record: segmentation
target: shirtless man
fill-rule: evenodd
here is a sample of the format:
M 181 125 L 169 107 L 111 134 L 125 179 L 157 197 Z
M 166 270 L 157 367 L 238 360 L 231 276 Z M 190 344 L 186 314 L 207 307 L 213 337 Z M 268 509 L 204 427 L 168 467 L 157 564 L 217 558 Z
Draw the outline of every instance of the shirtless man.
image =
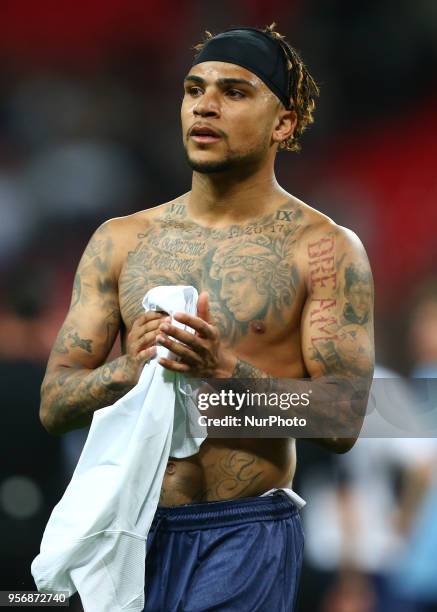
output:
M 41 421 L 49 432 L 59 434 L 90 424 L 94 411 L 115 402 L 136 384 L 144 364 L 155 356 L 157 342 L 175 351 L 180 360 L 159 359 L 163 367 L 199 378 L 307 378 L 315 382 L 325 376 L 360 377 L 370 385 L 373 369 L 373 289 L 368 261 L 358 237 L 280 188 L 273 173 L 277 148 L 297 150 L 302 132 L 311 121 L 318 89 L 298 55 L 272 28 L 262 31 L 247 28 L 229 31 L 204 41 L 185 80 L 181 113 L 183 138 L 187 159 L 193 170 L 191 191 L 166 204 L 104 223 L 93 235 L 83 255 L 75 277 L 71 307 L 52 350 L 42 388 Z M 176 528 L 154 528 L 148 551 L 146 573 L 146 610 L 292 610 L 294 603 L 303 545 L 298 513 L 292 502 L 284 496 L 258 497 L 272 488 L 291 487 L 296 464 L 294 439 L 230 439 L 207 439 L 194 457 L 169 461 L 157 514 Z M 141 300 L 148 288 L 169 284 L 193 285 L 199 290 L 198 317 L 179 316 L 197 332 L 194 336 L 178 331 L 159 312 L 142 313 Z M 355 440 L 327 436 L 319 441 L 336 452 L 346 452 Z M 105 362 L 120 329 L 123 355 L 109 363 Z M 206 529 L 204 515 L 207 511 L 210 529 Z M 341 419 L 340 409 L 330 420 Z M 182 520 L 188 532 L 176 526 Z

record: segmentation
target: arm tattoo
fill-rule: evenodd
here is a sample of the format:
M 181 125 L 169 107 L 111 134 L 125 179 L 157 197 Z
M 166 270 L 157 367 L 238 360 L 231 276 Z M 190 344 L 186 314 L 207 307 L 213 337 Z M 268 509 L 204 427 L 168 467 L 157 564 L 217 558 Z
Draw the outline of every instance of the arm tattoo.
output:
M 80 337 L 77 331 L 74 330 L 74 326 L 66 323 L 59 332 L 52 351 L 54 353 L 65 355 L 69 353 L 71 348 L 80 348 L 91 354 L 92 354 L 92 350 L 93 340 Z
M 369 270 L 358 264 L 343 265 L 344 255 L 337 260 L 335 236 L 330 235 L 308 245 L 308 256 L 310 272 L 310 288 L 312 295 L 309 316 L 309 323 L 311 331 L 311 347 L 312 359 L 321 365 L 325 374 L 335 374 L 340 376 L 361 377 L 365 379 L 371 379 L 373 371 L 373 356 L 369 352 L 372 317 L 373 289 L 372 279 Z
M 92 345 L 93 341 L 90 339 L 86 339 L 80 338 L 79 334 L 75 331 L 74 334 L 70 334 L 69 338 L 70 337 L 72 341 L 71 346 L 71 348 L 75 348 L 78 347 L 83 349 L 89 353 L 92 353 Z
M 71 367 L 59 369 L 47 375 L 42 384 L 41 393 L 42 400 L 45 406 L 46 413 L 49 417 L 51 428 L 55 433 L 64 433 L 72 429 L 83 427 L 91 422 L 94 411 L 101 408 L 112 404 L 126 394 L 135 384 L 132 380 L 130 365 L 125 355 L 94 370 L 87 370 Z
M 269 376 L 258 368 L 241 359 L 237 359 L 236 365 L 232 374 L 232 378 L 243 378 L 250 379 L 269 378 Z
M 53 363 L 49 365 L 41 390 L 41 414 L 48 430 L 61 433 L 90 423 L 94 411 L 115 402 L 133 387 L 136 375 L 135 366 L 126 355 L 94 369 L 94 365 L 101 364 L 109 354 L 120 325 L 120 316 L 113 260 L 114 245 L 107 225 L 103 225 L 94 233 L 85 250 L 74 279 L 70 310 L 65 323 L 60 330 L 52 350 Z

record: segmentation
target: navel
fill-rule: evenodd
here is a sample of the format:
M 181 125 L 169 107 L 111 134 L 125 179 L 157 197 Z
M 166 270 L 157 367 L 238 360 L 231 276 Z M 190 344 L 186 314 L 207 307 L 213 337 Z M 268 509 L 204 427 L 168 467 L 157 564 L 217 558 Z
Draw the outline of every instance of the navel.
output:
M 168 462 L 166 469 L 166 471 L 168 474 L 172 474 L 175 473 L 176 469 L 176 467 L 175 463 L 171 462 Z

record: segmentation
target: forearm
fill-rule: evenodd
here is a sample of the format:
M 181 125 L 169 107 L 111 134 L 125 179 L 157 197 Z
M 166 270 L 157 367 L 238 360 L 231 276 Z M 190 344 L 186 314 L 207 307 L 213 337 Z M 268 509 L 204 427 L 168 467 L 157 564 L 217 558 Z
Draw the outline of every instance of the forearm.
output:
M 350 449 L 358 436 L 366 409 L 370 380 L 364 376 L 326 376 L 318 378 L 299 379 L 275 378 L 244 360 L 237 359 L 231 378 L 225 381 L 214 381 L 213 385 L 216 389 L 220 387 L 243 393 L 247 391 L 257 394 L 267 394 L 269 402 L 262 406 L 262 415 L 275 414 L 282 416 L 290 416 L 306 420 L 307 424 L 304 436 L 335 452 L 344 452 Z M 270 400 L 274 398 L 294 398 L 293 404 L 286 410 Z M 298 401 L 303 397 L 306 401 Z
M 47 373 L 41 388 L 41 399 L 40 418 L 47 431 L 54 434 L 60 434 L 89 425 L 96 410 L 112 404 L 126 394 L 136 383 L 128 357 L 124 355 L 93 370 L 68 367 L 59 367 Z

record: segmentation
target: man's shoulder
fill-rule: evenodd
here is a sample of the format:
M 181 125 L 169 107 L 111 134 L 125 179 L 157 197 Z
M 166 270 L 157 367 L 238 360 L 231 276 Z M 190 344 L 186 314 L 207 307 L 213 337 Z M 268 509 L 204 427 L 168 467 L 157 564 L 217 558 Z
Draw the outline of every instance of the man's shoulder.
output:
M 321 271 L 327 273 L 338 266 L 350 266 L 359 265 L 360 269 L 370 272 L 370 268 L 366 252 L 360 238 L 350 229 L 338 224 L 331 218 L 302 201 L 297 201 L 295 216 L 302 229 L 296 247 L 295 258 L 302 274 L 302 278 L 306 279 L 307 286 L 310 286 L 312 275 Z
M 105 221 L 96 229 L 91 238 L 85 252 L 97 253 L 103 250 L 110 255 L 110 265 L 112 272 L 118 276 L 125 260 L 128 252 L 135 249 L 138 242 L 154 222 L 166 216 L 167 211 L 170 212 L 173 206 L 177 206 L 182 199 L 182 196 L 169 202 L 151 207 L 128 215 L 111 218 Z
M 180 196 L 172 200 L 161 204 L 155 205 L 128 215 L 111 218 L 102 223 L 95 232 L 110 235 L 113 241 L 122 241 L 134 232 L 144 230 L 151 224 L 173 210 L 178 206 L 181 206 L 184 196 Z
M 350 229 L 338 224 L 330 217 L 297 198 L 293 197 L 293 207 L 295 205 L 296 215 L 302 227 L 301 244 L 308 246 L 315 242 L 331 237 L 345 245 L 356 246 L 363 246 L 358 236 Z

